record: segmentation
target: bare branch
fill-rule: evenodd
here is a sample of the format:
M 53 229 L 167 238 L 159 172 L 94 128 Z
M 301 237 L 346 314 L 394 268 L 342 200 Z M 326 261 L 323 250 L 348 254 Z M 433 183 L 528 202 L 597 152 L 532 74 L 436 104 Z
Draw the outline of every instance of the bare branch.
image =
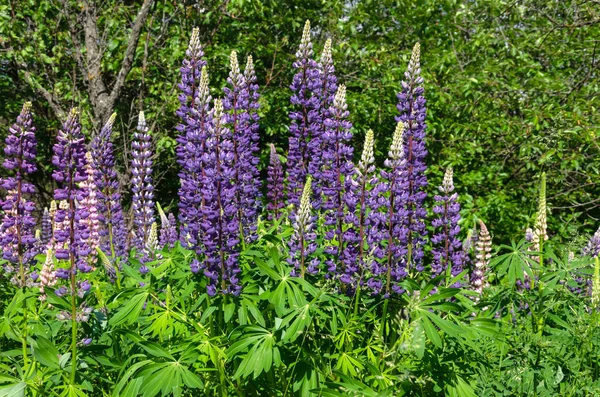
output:
M 65 113 L 62 108 L 61 108 L 57 99 L 51 92 L 46 89 L 33 79 L 28 71 L 25 71 L 25 78 L 29 85 L 39 93 L 49 104 L 55 114 L 59 119 L 63 119 L 65 117 Z
M 126 78 L 132 67 L 135 53 L 141 33 L 143 25 L 144 25 L 154 0 L 145 0 L 136 18 L 130 35 L 127 43 L 127 47 L 121 68 L 118 74 L 110 94 L 109 103 L 114 105 L 118 97 L 125 82 Z

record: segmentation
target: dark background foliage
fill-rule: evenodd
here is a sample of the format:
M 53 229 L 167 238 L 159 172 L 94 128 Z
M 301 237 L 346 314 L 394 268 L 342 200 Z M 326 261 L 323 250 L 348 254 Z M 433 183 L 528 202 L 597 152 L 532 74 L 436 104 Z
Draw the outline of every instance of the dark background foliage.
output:
M 166 0 L 129 1 L 9 0 L 0 4 L 0 135 L 4 135 L 26 99 L 33 102 L 38 133 L 40 170 L 34 179 L 46 204 L 50 198 L 50 149 L 63 113 L 71 106 L 80 106 L 88 135 L 93 134 L 106 116 L 98 112 L 100 95 L 92 89 L 94 79 L 100 79 L 109 91 L 118 85 L 119 72 L 128 69 L 116 102 L 119 160 L 123 181 L 127 187 L 128 149 L 137 111 L 144 109 L 151 124 L 156 150 L 157 198 L 165 206 L 175 207 L 178 168 L 174 160 L 178 71 L 192 28 L 198 25 L 209 65 L 213 96 L 220 96 L 228 71 L 228 56 L 232 49 L 237 50 L 241 60 L 252 53 L 261 89 L 261 145 L 265 162 L 268 143 L 274 142 L 283 155 L 287 149 L 288 111 L 293 58 L 305 19 L 312 21 L 316 57 L 329 36 L 334 40 L 334 57 L 339 80 L 348 86 L 349 105 L 356 141 L 357 155 L 366 129 L 375 130 L 378 161 L 385 157 L 394 126 L 396 96 L 414 42 L 420 41 L 428 107 L 428 139 L 431 191 L 440 182 L 445 166 L 453 164 L 467 228 L 477 216 L 487 222 L 497 242 L 520 237 L 533 220 L 539 172 L 547 171 L 551 234 L 570 241 L 595 230 L 600 213 L 597 128 L 598 120 L 600 4 L 581 0 L 478 1 L 434 0 L 418 1 L 369 0 L 357 1 L 276 0 L 188 1 Z M 145 6 L 149 8 L 137 40 L 131 41 L 137 14 Z M 97 59 L 87 57 L 96 54 L 86 41 L 86 26 L 95 26 Z M 127 47 L 134 44 L 130 68 L 123 68 Z

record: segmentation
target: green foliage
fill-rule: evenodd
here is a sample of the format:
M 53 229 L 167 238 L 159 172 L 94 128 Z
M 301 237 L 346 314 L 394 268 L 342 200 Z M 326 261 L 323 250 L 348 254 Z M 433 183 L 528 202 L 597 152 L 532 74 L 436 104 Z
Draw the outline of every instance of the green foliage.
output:
M 91 345 L 78 345 L 75 382 L 68 381 L 72 358 L 69 343 L 70 321 L 59 321 L 56 314 L 69 308 L 68 301 L 49 292 L 45 301 L 40 301 L 37 287 L 8 296 L 9 284 L 1 282 L 5 306 L 0 321 L 0 396 L 181 396 L 204 395 L 345 396 L 419 396 L 592 395 L 600 391 L 598 309 L 590 298 L 572 292 L 594 273 L 589 258 L 570 258 L 563 246 L 547 243 L 543 252 L 533 252 L 525 241 L 499 247 L 488 276 L 491 284 L 481 297 L 466 288 L 444 287 L 464 282 L 464 273 L 452 279 L 409 278 L 403 282 L 404 294 L 390 297 L 340 294 L 329 280 L 291 277 L 282 237 L 290 233 L 289 226 L 278 225 L 268 230 L 260 223 L 258 241 L 249 245 L 241 255 L 244 287 L 240 297 L 205 295 L 205 279 L 188 271 L 192 253 L 178 246 L 161 250 L 148 275 L 141 277 L 136 269 L 141 265 L 132 259 L 121 271 L 121 289 L 108 279 L 101 266 L 91 274 L 92 287 L 85 297 L 87 305 L 95 308 L 89 322 L 79 324 L 79 335 L 93 337 Z M 25 322 L 28 336 L 28 362 L 23 362 L 20 334 Z M 534 280 L 528 288 L 517 286 L 527 280 Z M 27 302 L 28 317 L 23 318 L 23 302 Z M 544 266 L 539 266 L 538 256 L 544 255 Z

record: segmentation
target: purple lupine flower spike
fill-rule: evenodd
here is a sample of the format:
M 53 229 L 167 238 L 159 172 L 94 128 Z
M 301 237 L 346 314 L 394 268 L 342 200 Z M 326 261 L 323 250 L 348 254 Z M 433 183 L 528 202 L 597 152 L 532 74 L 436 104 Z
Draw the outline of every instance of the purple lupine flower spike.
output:
M 476 259 L 473 271 L 470 277 L 470 282 L 472 289 L 481 295 L 486 284 L 485 276 L 491 256 L 491 238 L 487 228 L 483 221 L 479 220 L 480 230 L 478 239 L 475 248 Z
M 332 55 L 332 42 L 329 38 L 325 44 L 319 61 L 316 65 L 316 73 L 311 74 L 312 78 L 309 82 L 309 86 L 316 100 L 313 104 L 315 108 L 309 112 L 309 118 L 311 121 L 311 127 L 312 135 L 308 145 L 310 156 L 308 171 L 313 178 L 313 185 L 314 203 L 316 208 L 320 208 L 321 200 L 321 185 L 324 183 L 322 173 L 321 174 L 323 163 L 322 155 L 323 149 L 323 136 L 327 130 L 326 122 L 331 116 L 330 109 L 338 89 L 337 81 Z
M 348 251 L 344 251 L 343 247 L 348 242 L 344 233 L 344 217 L 348 211 L 344 201 L 345 185 L 349 183 L 354 172 L 353 155 L 353 149 L 350 145 L 352 134 L 350 130 L 352 125 L 347 119 L 349 114 L 346 102 L 346 89 L 344 85 L 340 85 L 330 110 L 331 117 L 326 120 L 326 130 L 322 137 L 323 146 L 322 189 L 323 202 L 322 209 L 324 214 L 325 236 L 326 243 L 325 252 L 330 255 L 326 265 L 331 276 L 339 276 L 343 283 L 352 284 L 358 270 L 356 263 L 356 256 Z M 341 269 L 337 268 L 338 263 L 341 263 Z M 345 258 L 344 253 L 351 254 Z
M 54 167 L 53 177 L 59 186 L 54 193 L 54 199 L 61 201 L 55 215 L 55 225 L 53 238 L 55 242 L 55 255 L 57 259 L 69 260 L 71 266 L 66 275 L 63 271 L 62 277 L 65 278 L 71 275 L 71 293 L 75 293 L 74 284 L 76 270 L 86 273 L 92 270 L 86 259 L 90 252 L 86 242 L 89 236 L 89 230 L 85 222 L 90 213 L 80 205 L 88 193 L 79 184 L 87 179 L 86 170 L 86 153 L 85 140 L 79 121 L 79 115 L 77 109 L 72 109 L 57 136 L 57 143 L 53 146 L 54 154 L 52 160 Z
M 292 276 L 299 276 L 303 278 L 306 273 L 313 274 L 317 274 L 319 263 L 317 257 L 309 262 L 310 255 L 316 250 L 316 242 L 315 244 L 316 234 L 312 231 L 316 218 L 312 213 L 312 208 L 311 201 L 313 196 L 311 187 L 312 183 L 312 178 L 308 175 L 302 194 L 299 207 L 294 213 L 296 214 L 293 223 L 294 233 L 288 243 L 289 251 L 288 263 L 293 267 Z
M 87 217 L 82 222 L 82 223 L 89 233 L 86 243 L 91 254 L 89 260 L 93 260 L 100 244 L 100 227 L 98 209 L 98 189 L 95 180 L 95 171 L 93 168 L 93 160 L 91 152 L 86 152 L 86 165 L 85 172 L 87 176 L 87 180 L 81 182 L 80 187 L 84 190 L 85 194 L 80 203 L 81 205 L 81 209 L 87 212 Z
M 343 235 L 347 243 L 344 247 L 343 257 L 351 261 L 351 266 L 356 267 L 359 273 L 359 282 L 361 281 L 365 266 L 365 261 L 366 257 L 370 252 L 365 249 L 367 244 L 368 224 L 367 215 L 371 208 L 375 208 L 376 204 L 372 199 L 372 191 L 374 186 L 377 186 L 378 182 L 375 172 L 374 143 L 374 135 L 372 130 L 368 130 L 366 134 L 362 155 L 358 165 L 355 169 L 354 177 L 347 179 L 344 201 L 347 208 L 347 212 L 345 216 L 345 221 L 349 226 Z
M 422 261 L 424 253 L 423 248 L 427 234 L 425 219 L 427 212 L 423 205 L 426 195 L 427 178 L 425 172 L 427 167 L 425 161 L 427 153 L 425 138 L 426 132 L 426 110 L 423 85 L 423 80 L 421 76 L 420 59 L 420 46 L 418 42 L 414 47 L 402 86 L 401 92 L 397 94 L 399 102 L 397 107 L 400 114 L 395 120 L 404 122 L 406 126 L 404 147 L 408 180 L 408 194 L 407 201 L 408 217 L 406 221 L 409 229 L 408 240 L 408 265 L 410 269 L 414 268 L 418 271 L 423 271 Z
M 462 248 L 462 243 L 458 237 L 461 228 L 458 224 L 460 220 L 460 205 L 457 200 L 459 195 L 454 192 L 453 175 L 453 171 L 450 166 L 446 170 L 442 185 L 438 188 L 442 194 L 435 196 L 436 204 L 433 209 L 433 213 L 438 216 L 432 221 L 432 225 L 436 231 L 431 240 L 433 247 L 432 249 L 433 259 L 431 267 L 433 277 L 445 272 L 450 266 L 450 274 L 453 278 L 462 272 L 465 261 L 464 251 Z
M 176 150 L 177 160 L 182 169 L 180 173 L 179 210 L 180 238 L 182 245 L 195 250 L 198 254 L 202 254 L 202 230 L 200 226 L 202 221 L 201 209 L 202 203 L 202 195 L 200 189 L 203 177 L 202 157 L 205 150 L 205 144 L 210 123 L 210 105 L 211 99 L 208 84 L 208 74 L 202 46 L 199 39 L 199 29 L 194 27 L 181 69 L 181 82 L 179 86 L 181 92 L 179 96 L 180 104 L 177 114 L 182 121 L 177 127 L 179 134 L 177 138 L 178 145 Z
M 312 58 L 313 53 L 310 35 L 310 23 L 307 19 L 305 25 L 299 49 L 296 53 L 296 61 L 292 64 L 297 71 L 290 87 L 292 91 L 291 104 L 298 109 L 290 112 L 289 116 L 291 120 L 287 165 L 288 175 L 288 197 L 289 203 L 297 207 L 299 203 L 305 181 L 308 174 L 308 168 L 310 157 L 309 143 L 313 137 L 314 131 L 313 121 L 319 114 L 317 97 L 311 94 L 311 81 L 318 75 L 317 64 Z
M 194 260 L 191 271 L 195 272 L 201 269 L 209 280 L 207 291 L 209 295 L 215 295 L 219 286 L 222 293 L 230 293 L 238 296 L 242 289 L 239 280 L 240 267 L 238 261 L 239 254 L 237 247 L 239 243 L 240 227 L 237 208 L 234 204 L 236 195 L 234 152 L 231 131 L 225 127 L 226 119 L 224 113 L 222 100 L 216 99 L 212 113 L 212 124 L 207 142 L 207 149 L 203 156 L 204 176 L 202 187 L 203 199 L 203 240 L 205 255 L 205 259 L 201 264 Z
M 236 186 L 235 204 L 240 222 L 240 239 L 243 243 L 254 232 L 257 213 L 256 197 L 257 192 L 251 191 L 254 187 L 254 174 L 251 169 L 256 166 L 252 160 L 253 154 L 252 149 L 249 107 L 249 91 L 245 77 L 240 70 L 236 52 L 232 51 L 230 57 L 230 72 L 227 80 L 228 86 L 224 88 L 225 95 L 223 102 L 227 123 L 232 134 L 235 182 Z
M 112 141 L 113 127 L 117 113 L 113 113 L 98 135 L 93 137 L 90 147 L 92 158 L 92 164 L 94 171 L 95 183 L 98 189 L 97 193 L 98 199 L 98 217 L 100 228 L 100 245 L 102 250 L 114 256 L 125 257 L 127 249 L 127 234 L 122 207 L 119 181 L 115 164 L 114 148 Z
M 245 209 L 242 220 L 242 225 L 244 228 L 244 234 L 248 241 L 253 241 L 257 238 L 256 231 L 256 226 L 261 205 L 261 192 L 262 182 L 258 168 L 259 160 L 259 118 L 258 111 L 260 107 L 259 100 L 258 86 L 252 56 L 248 56 L 246 65 L 244 71 L 244 76 L 248 93 L 247 109 L 248 115 L 248 124 L 246 131 L 248 138 L 248 144 L 245 153 L 245 158 L 244 162 L 248 165 L 243 186 L 243 200 Z
M 404 149 L 404 138 L 405 126 L 403 122 L 398 122 L 393 137 L 391 146 L 385 164 L 386 168 L 381 171 L 380 182 L 373 189 L 371 198 L 372 206 L 368 221 L 369 229 L 368 242 L 372 249 L 373 260 L 371 266 L 372 278 L 368 280 L 367 285 L 376 293 L 384 289 L 386 298 L 392 292 L 401 293 L 402 289 L 398 286 L 398 282 L 407 276 L 406 261 L 408 228 L 405 221 L 407 217 L 406 203 L 408 182 Z
M 282 210 L 285 206 L 284 197 L 284 178 L 282 164 L 273 144 L 270 144 L 270 163 L 268 168 L 267 183 L 267 202 L 268 220 L 277 220 L 280 218 Z
M 31 112 L 31 103 L 26 101 L 16 121 L 9 129 L 9 133 L 5 140 L 5 159 L 3 163 L 4 168 L 13 174 L 1 180 L 1 187 L 9 193 L 1 203 L 4 214 L 0 228 L 0 247 L 3 253 L 3 258 L 9 261 L 5 268 L 7 275 L 14 271 L 13 265 L 17 265 L 18 277 L 13 277 L 13 282 L 22 287 L 26 286 L 27 274 L 29 263 L 37 253 L 35 247 L 36 242 L 34 228 L 36 223 L 33 214 L 36 205 L 25 197 L 35 192 L 35 187 L 24 179 L 26 175 L 35 172 L 37 168 L 35 163 L 36 147 L 35 129 Z
M 50 216 L 48 208 L 46 206 L 43 213 L 41 223 L 41 231 L 42 229 L 41 240 L 43 245 L 47 246 L 50 241 L 52 237 L 52 220 Z
M 198 255 L 202 253 L 203 228 L 201 226 L 203 219 L 202 209 L 203 201 L 201 188 L 205 175 L 203 161 L 203 156 L 206 151 L 206 142 L 212 121 L 210 110 L 211 97 L 209 90 L 209 83 L 207 67 L 202 67 L 200 81 L 195 96 L 195 105 L 189 111 L 185 118 L 186 126 L 181 132 L 178 138 L 178 161 L 182 167 L 180 174 L 179 207 L 180 236 L 181 244 L 197 251 Z
M 145 247 L 149 237 L 152 224 L 154 221 L 154 188 L 152 182 L 151 138 L 149 134 L 145 118 L 144 113 L 140 111 L 138 122 L 137 130 L 134 134 L 134 140 L 132 143 L 132 181 L 134 220 L 134 224 L 136 228 L 135 238 L 133 244 L 139 254 L 145 251 Z

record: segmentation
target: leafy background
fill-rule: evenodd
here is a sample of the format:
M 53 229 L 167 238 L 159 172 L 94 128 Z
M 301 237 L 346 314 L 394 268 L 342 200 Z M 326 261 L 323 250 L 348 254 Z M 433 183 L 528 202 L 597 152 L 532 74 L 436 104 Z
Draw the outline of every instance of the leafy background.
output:
M 312 22 L 316 56 L 329 36 L 334 40 L 334 58 L 339 79 L 346 84 L 356 143 L 361 142 L 367 128 L 375 130 L 377 158 L 383 160 L 393 132 L 396 96 L 413 43 L 420 41 L 428 107 L 429 176 L 432 188 L 440 183 L 444 167 L 454 165 L 466 227 L 474 224 L 475 216 L 487 221 L 496 242 L 507 242 L 510 237 L 519 238 L 534 219 L 537 176 L 542 170 L 548 173 L 548 199 L 551 212 L 550 235 L 581 245 L 584 236 L 595 230 L 600 215 L 597 129 L 598 125 L 598 45 L 600 13 L 597 3 L 585 1 L 465 1 L 445 0 L 419 1 L 308 1 L 272 0 L 192 1 L 162 0 L 153 3 L 138 44 L 133 65 L 117 103 L 121 177 L 127 184 L 128 147 L 137 111 L 143 108 L 151 121 L 156 147 L 157 198 L 169 208 L 178 185 L 174 158 L 178 71 L 192 28 L 198 25 L 210 68 L 213 96 L 221 95 L 228 68 L 228 55 L 234 48 L 242 57 L 254 55 L 261 92 L 261 145 L 265 166 L 268 143 L 275 143 L 282 154 L 287 150 L 289 86 L 293 72 L 291 65 L 305 18 Z M 10 1 L 0 5 L 0 98 L 0 134 L 5 134 L 24 101 L 32 99 L 41 142 L 39 161 L 43 166 L 34 179 L 46 202 L 50 199 L 50 149 L 60 119 L 35 88 L 38 83 L 55 95 L 61 107 L 80 106 L 88 134 L 94 134 L 93 114 L 83 78 L 76 65 L 70 21 L 81 22 L 83 3 L 72 1 Z M 105 1 L 98 4 L 98 27 L 103 47 L 102 76 L 109 85 L 119 71 L 132 23 L 142 1 Z

